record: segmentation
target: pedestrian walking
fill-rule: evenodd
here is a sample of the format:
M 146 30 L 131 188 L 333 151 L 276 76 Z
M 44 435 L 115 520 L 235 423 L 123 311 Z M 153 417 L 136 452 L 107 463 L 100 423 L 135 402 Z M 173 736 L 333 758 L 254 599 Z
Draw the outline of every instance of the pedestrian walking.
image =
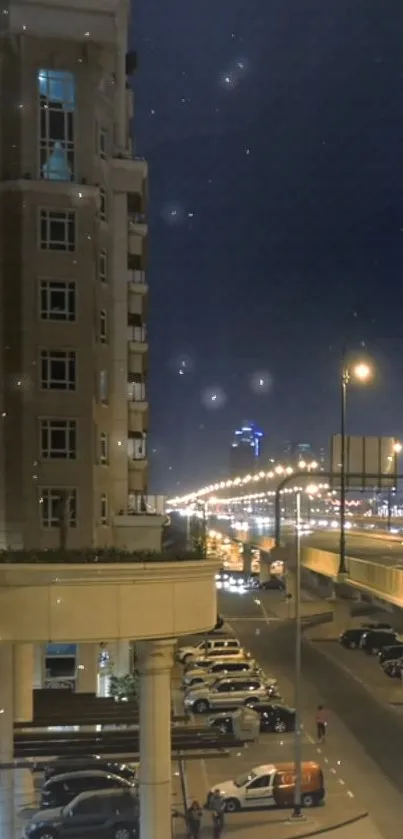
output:
M 327 727 L 328 721 L 327 714 L 325 709 L 322 705 L 318 705 L 317 710 L 315 715 L 315 719 L 317 732 L 317 739 L 319 743 L 324 743 L 326 738 Z
M 213 811 L 213 839 L 219 839 L 222 835 L 223 830 L 224 826 L 224 816 L 222 811 L 218 813 Z
M 200 832 L 201 823 L 202 817 L 202 809 L 198 801 L 194 800 L 191 805 L 186 814 L 187 835 L 187 839 L 198 839 Z

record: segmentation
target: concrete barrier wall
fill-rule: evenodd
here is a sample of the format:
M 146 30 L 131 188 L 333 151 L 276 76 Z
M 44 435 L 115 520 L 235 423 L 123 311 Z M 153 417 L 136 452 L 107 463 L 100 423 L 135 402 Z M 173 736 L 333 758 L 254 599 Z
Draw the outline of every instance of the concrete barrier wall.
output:
M 302 565 L 310 570 L 328 577 L 334 578 L 337 577 L 339 569 L 339 559 L 338 554 L 318 549 L 307 547 L 303 547 L 301 550 L 301 555 Z
M 380 595 L 389 602 L 402 607 L 403 605 L 403 570 L 395 567 L 381 564 L 357 558 L 349 557 L 348 562 L 349 581 L 352 585 L 375 595 Z

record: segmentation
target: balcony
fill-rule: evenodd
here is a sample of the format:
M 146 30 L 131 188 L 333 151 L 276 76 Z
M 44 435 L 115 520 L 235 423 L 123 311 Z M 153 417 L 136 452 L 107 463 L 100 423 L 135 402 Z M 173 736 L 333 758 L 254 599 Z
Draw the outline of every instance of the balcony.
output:
M 111 161 L 112 185 L 115 192 L 128 194 L 129 193 L 143 194 L 145 188 L 144 183 L 147 179 L 148 173 L 148 166 L 145 158 L 136 157 L 132 157 L 128 152 L 127 156 L 122 155 L 114 157 Z
M 145 383 L 141 382 L 127 382 L 127 395 L 129 406 L 129 411 L 147 411 L 148 403 Z
M 164 495 L 151 495 L 138 492 L 129 493 L 128 502 L 127 515 L 165 515 L 165 506 L 166 500 Z
M 128 443 L 128 450 L 129 470 L 143 470 L 147 465 L 147 434 L 144 432 L 129 432 Z
M 129 325 L 127 328 L 127 339 L 130 345 L 129 350 L 138 353 L 146 352 L 148 350 L 147 335 L 146 326 L 135 326 Z
M 129 252 L 134 254 L 138 253 L 138 243 L 137 241 L 138 237 L 143 238 L 148 234 L 148 226 L 145 213 L 141 212 L 137 212 L 130 215 L 128 219 L 128 240 Z
M 146 294 L 148 291 L 148 286 L 146 282 L 145 276 L 145 272 L 141 270 L 134 270 L 128 269 L 128 280 L 129 290 L 141 294 Z

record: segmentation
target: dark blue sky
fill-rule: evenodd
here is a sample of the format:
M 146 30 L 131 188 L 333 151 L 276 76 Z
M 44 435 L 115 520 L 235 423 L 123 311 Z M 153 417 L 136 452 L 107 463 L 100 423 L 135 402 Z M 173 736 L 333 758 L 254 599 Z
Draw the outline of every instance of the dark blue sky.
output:
M 287 438 L 323 445 L 338 425 L 338 359 L 343 342 L 355 349 L 364 340 L 377 363 L 378 375 L 370 390 L 350 392 L 350 431 L 403 435 L 403 10 L 396 0 L 205 0 L 152 3 L 136 0 L 132 39 L 139 54 L 139 69 L 135 80 L 137 151 L 148 157 L 150 168 L 150 238 L 151 430 L 152 489 L 178 493 L 226 473 L 228 450 L 234 428 L 245 419 L 255 419 L 266 431 L 267 450 L 275 452 Z M 253 390 L 253 376 L 263 372 L 264 388 Z

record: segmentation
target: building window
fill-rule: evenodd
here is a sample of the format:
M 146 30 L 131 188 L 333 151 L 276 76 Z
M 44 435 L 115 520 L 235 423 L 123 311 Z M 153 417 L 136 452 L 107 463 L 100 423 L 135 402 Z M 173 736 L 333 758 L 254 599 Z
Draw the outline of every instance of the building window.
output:
M 108 526 L 108 499 L 106 494 L 102 494 L 100 501 L 100 522 L 102 526 Z
M 107 219 L 107 199 L 106 192 L 102 187 L 100 190 L 100 216 L 101 220 L 106 221 Z
M 76 353 L 73 351 L 46 350 L 41 352 L 41 389 L 74 391 L 76 388 Z
M 108 392 L 109 388 L 108 385 L 108 374 L 106 370 L 100 370 L 99 373 L 99 400 L 101 404 L 108 404 L 108 396 L 109 396 Z
M 76 287 L 74 282 L 70 282 L 47 280 L 42 280 L 40 286 L 40 316 L 42 320 L 65 321 L 75 322 L 76 317 Z
M 74 252 L 76 245 L 76 216 L 74 211 L 58 211 L 42 209 L 40 212 L 40 249 Z
M 75 420 L 51 419 L 42 419 L 40 423 L 40 447 L 42 459 L 75 459 L 77 452 L 77 425 Z
M 109 460 L 109 440 L 107 432 L 100 432 L 100 453 L 99 460 L 101 465 L 107 465 Z
M 42 488 L 40 494 L 40 507 L 41 523 L 44 528 L 60 528 L 65 520 L 69 527 L 76 527 L 77 523 L 77 493 L 76 489 L 46 488 Z
M 40 176 L 44 179 L 60 181 L 69 181 L 74 180 L 74 121 L 75 99 L 75 79 L 73 73 L 55 70 L 40 69 L 38 75 L 38 83 L 40 118 Z
M 108 155 L 108 135 L 107 131 L 104 127 L 100 126 L 98 129 L 98 154 L 101 159 L 106 160 Z
M 99 322 L 99 335 L 101 343 L 107 343 L 107 313 L 104 309 L 100 311 Z
M 101 250 L 99 254 L 99 265 L 98 269 L 99 277 L 99 281 L 106 284 L 108 281 L 108 273 L 107 258 L 107 254 L 105 250 Z

